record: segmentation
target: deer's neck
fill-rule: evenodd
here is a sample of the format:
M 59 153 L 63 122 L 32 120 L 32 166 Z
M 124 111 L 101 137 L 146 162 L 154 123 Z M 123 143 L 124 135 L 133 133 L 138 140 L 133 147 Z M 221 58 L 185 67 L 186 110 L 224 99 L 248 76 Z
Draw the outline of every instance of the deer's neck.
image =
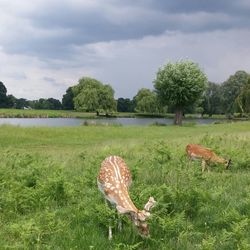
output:
M 225 164 L 227 161 L 225 159 L 214 154 L 212 158 L 211 157 L 211 161 L 218 163 Z
M 123 183 L 115 183 L 111 188 L 113 192 L 112 193 L 110 196 L 112 197 L 115 204 L 120 206 L 128 210 L 135 212 L 139 211 L 138 210 L 132 201 L 129 195 L 128 191 L 126 187 Z

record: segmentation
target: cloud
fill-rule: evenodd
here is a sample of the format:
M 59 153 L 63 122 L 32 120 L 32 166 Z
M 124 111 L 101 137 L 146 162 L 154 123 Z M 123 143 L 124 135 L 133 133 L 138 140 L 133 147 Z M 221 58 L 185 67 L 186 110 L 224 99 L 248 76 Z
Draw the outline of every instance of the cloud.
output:
M 249 7 L 245 1 L 237 1 L 237 3 L 228 0 L 216 1 L 192 0 L 188 2 L 184 0 L 174 1 L 125 1 L 113 1 L 109 0 L 105 1 L 100 0 L 86 1 L 58 1 L 38 0 L 33 2 L 27 1 L 8 1 L 4 0 L 0 5 L 3 27 L 5 27 L 0 34 L 3 39 L 1 42 L 4 50 L 9 53 L 23 53 L 43 58 L 59 58 L 70 57 L 72 54 L 72 46 L 117 40 L 138 39 L 151 35 L 159 35 L 167 31 L 198 32 L 210 30 L 249 27 L 250 23 L 250 16 L 243 13 L 248 13 Z
M 168 32 L 158 36 L 151 36 L 145 37 L 139 40 L 115 41 L 98 43 L 78 48 L 78 54 L 80 58 L 87 54 L 91 55 L 87 64 L 92 65 L 95 69 L 94 76 L 115 87 L 117 97 L 133 97 L 140 88 L 144 87 L 153 88 L 153 81 L 160 66 L 169 61 L 176 61 L 182 59 L 189 59 L 197 62 L 208 76 L 209 80 L 217 82 L 221 82 L 227 79 L 229 75 L 233 74 L 238 70 L 249 70 L 250 64 L 250 50 L 248 42 L 250 38 L 250 30 L 241 30 L 211 31 L 196 33 Z
M 168 60 L 177 60 L 181 58 L 188 58 L 200 64 L 208 76 L 209 80 L 218 82 L 223 81 L 238 69 L 249 70 L 249 49 L 250 5 L 248 0 L 223 0 L 219 1 L 193 0 L 188 1 L 184 0 L 126 0 L 36 0 L 32 1 L 24 0 L 0 0 L 0 56 L 1 60 L 0 77 L 7 87 L 8 92 L 20 97 L 30 98 L 53 97 L 61 99 L 67 87 L 77 83 L 78 79 L 83 76 L 91 76 L 113 86 L 117 97 L 133 97 L 139 88 L 144 87 L 152 88 L 152 82 L 158 67 Z

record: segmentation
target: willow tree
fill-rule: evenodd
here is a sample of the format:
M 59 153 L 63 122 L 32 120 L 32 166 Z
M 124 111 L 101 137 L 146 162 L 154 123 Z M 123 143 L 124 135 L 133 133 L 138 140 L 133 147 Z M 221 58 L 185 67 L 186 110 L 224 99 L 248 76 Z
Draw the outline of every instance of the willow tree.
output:
M 159 99 L 163 105 L 169 105 L 175 108 L 175 114 L 174 125 L 182 125 L 182 120 L 183 110 L 187 105 L 193 104 L 199 100 L 206 87 L 207 80 L 206 76 L 196 63 L 189 61 L 181 61 L 174 63 L 169 63 L 159 68 L 156 77 L 154 81 L 154 86 L 158 95 Z
M 150 90 L 150 89 L 149 89 L 144 88 L 140 89 L 135 97 L 136 105 L 135 110 L 136 112 L 145 113 L 160 113 L 161 109 L 161 108 L 158 101 L 156 93 Z
M 236 103 L 237 103 L 240 109 L 241 113 L 250 113 L 250 78 L 249 76 L 248 81 L 241 89 L 241 91 L 239 95 L 236 99 Z
M 92 112 L 94 111 L 98 113 L 101 112 L 105 112 L 107 115 L 110 111 L 111 112 L 116 110 L 116 102 L 114 98 L 114 91 L 110 85 L 105 85 L 99 81 L 95 79 L 87 77 L 84 77 L 80 79 L 78 84 L 72 87 L 72 88 L 74 96 L 73 102 L 74 100 L 74 106 L 77 111 L 81 111 Z

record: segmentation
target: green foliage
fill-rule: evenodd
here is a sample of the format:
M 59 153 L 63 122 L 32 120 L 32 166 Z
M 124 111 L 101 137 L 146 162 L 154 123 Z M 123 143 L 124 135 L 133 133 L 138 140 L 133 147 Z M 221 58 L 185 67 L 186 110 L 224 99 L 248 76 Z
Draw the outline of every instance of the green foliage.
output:
M 239 95 L 243 86 L 246 85 L 248 80 L 249 76 L 245 71 L 238 71 L 233 75 L 231 76 L 222 84 L 221 89 L 222 87 L 223 106 L 226 113 L 231 113 L 231 114 L 235 111 L 236 105 L 237 107 L 236 99 Z
M 211 249 L 220 250 L 249 249 L 250 241 L 250 190 L 250 169 L 249 152 L 250 143 L 249 122 L 243 123 L 188 127 L 176 127 L 172 126 L 162 127 L 128 127 L 80 126 L 76 128 L 26 128 L 7 126 L 0 126 L 0 243 L 2 249 L 151 249 Z M 140 237 L 130 220 L 124 215 L 118 215 L 115 209 L 105 204 L 103 196 L 97 187 L 96 179 L 102 160 L 110 154 L 119 155 L 124 158 L 132 173 L 133 181 L 130 191 L 131 197 L 137 207 L 141 210 L 151 195 L 158 202 L 153 209 L 149 224 L 151 236 L 146 239 Z M 190 142 L 201 143 L 214 149 L 218 154 L 232 158 L 233 164 L 232 168 L 226 171 L 219 167 L 213 166 L 210 173 L 201 173 L 200 162 L 189 162 L 185 154 L 185 145 Z M 108 240 L 108 225 L 113 226 L 113 241 Z M 117 228 L 118 218 L 122 221 L 122 233 Z
M 44 99 L 45 98 L 41 98 L 38 100 L 31 101 L 27 102 L 27 101 L 19 108 L 23 108 L 25 103 L 29 105 L 26 106 L 29 106 L 34 109 L 40 109 L 57 110 L 62 109 L 62 105 L 60 101 L 56 99 L 52 98 Z
M 73 92 L 72 87 L 70 87 L 66 90 L 66 94 L 63 95 L 62 102 L 62 108 L 66 110 L 73 110 L 74 108 L 74 104 L 73 100 L 74 96 Z
M 203 110 L 203 114 L 209 114 L 209 116 L 212 116 L 214 114 L 220 114 L 224 112 L 222 105 L 223 98 L 222 94 L 221 85 L 215 83 L 209 82 L 208 81 L 208 86 L 204 94 L 204 99 L 202 103 Z
M 104 85 L 100 82 L 95 79 L 93 79 L 88 77 L 84 77 L 80 79 L 78 84 L 73 87 L 74 101 L 74 106 L 77 111 L 88 111 L 86 112 L 96 111 L 103 112 L 101 111 L 107 112 L 105 113 L 111 112 L 116 110 L 116 103 L 114 99 L 114 91 L 110 85 Z
M 169 63 L 160 68 L 157 73 L 157 76 L 154 82 L 156 90 L 161 100 L 165 104 L 170 104 L 178 107 L 178 106 L 182 107 L 190 104 L 196 101 L 201 95 L 205 88 L 206 81 L 206 77 L 200 69 L 197 64 L 190 61 L 181 61 L 174 64 Z
M 56 110 L 30 110 L 12 109 L 0 109 L 0 117 L 7 118 L 95 118 L 96 114 L 95 113 L 77 112 L 72 111 Z
M 137 94 L 134 98 L 136 102 L 136 109 L 135 107 L 136 112 L 143 113 L 161 113 L 163 110 L 160 105 L 158 100 L 157 97 L 156 93 L 148 89 L 142 88 L 144 89 L 140 89 Z
M 248 79 L 248 82 L 242 87 L 240 92 L 237 98 L 236 99 L 236 104 L 238 105 L 241 112 L 242 113 L 250 113 L 250 76 Z
M 165 65 L 158 70 L 156 78 L 154 82 L 154 86 L 159 97 L 161 102 L 165 105 L 171 105 L 175 107 L 176 113 L 176 124 L 181 124 L 182 114 L 183 108 L 198 101 L 202 94 L 205 88 L 207 79 L 205 75 L 201 70 L 198 65 L 190 61 L 181 61 L 176 63 L 169 63 Z
M 139 242 L 137 243 L 132 245 L 121 243 L 120 243 L 115 246 L 115 250 L 133 250 L 140 249 L 140 247 L 143 243 L 144 242 Z
M 8 101 L 7 97 L 6 93 L 7 95 L 7 90 L 4 84 L 0 81 L 0 108 L 4 108 L 8 107 L 7 102 Z
M 117 103 L 117 111 L 120 112 L 134 112 L 135 110 L 135 99 L 131 100 L 128 98 L 118 98 Z

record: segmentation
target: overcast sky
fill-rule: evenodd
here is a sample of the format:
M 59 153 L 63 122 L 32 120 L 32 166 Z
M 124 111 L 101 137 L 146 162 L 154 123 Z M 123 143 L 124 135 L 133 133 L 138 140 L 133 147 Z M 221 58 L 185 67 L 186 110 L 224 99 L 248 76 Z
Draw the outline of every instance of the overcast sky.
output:
M 189 59 L 199 64 L 210 81 L 221 83 L 238 70 L 250 71 L 250 0 L 84 0 L 0 0 L 0 80 L 7 86 L 8 93 L 20 98 L 33 99 L 53 97 L 61 99 L 67 88 L 77 83 L 82 76 L 90 76 L 112 86 L 115 91 L 115 97 L 127 97 L 132 98 L 141 87 L 153 89 L 153 81 L 159 67 L 168 62 L 174 62 L 181 59 Z

